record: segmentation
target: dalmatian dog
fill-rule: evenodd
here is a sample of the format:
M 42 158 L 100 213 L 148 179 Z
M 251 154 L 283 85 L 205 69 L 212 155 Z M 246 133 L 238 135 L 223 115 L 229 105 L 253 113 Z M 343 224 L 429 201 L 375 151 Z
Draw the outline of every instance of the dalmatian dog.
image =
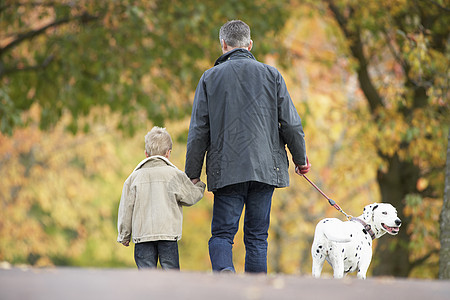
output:
M 349 221 L 342 222 L 341 220 L 334 218 L 323 219 L 317 224 L 311 251 L 312 255 L 312 275 L 316 278 L 320 277 L 323 265 L 325 260 L 332 266 L 334 278 L 341 278 L 346 274 L 352 272 L 357 271 L 357 278 L 362 279 L 366 279 L 366 274 L 372 259 L 372 240 L 380 237 L 387 233 L 391 235 L 397 235 L 402 222 L 397 216 L 397 211 L 391 204 L 385 203 L 373 203 L 365 207 L 362 215 Z

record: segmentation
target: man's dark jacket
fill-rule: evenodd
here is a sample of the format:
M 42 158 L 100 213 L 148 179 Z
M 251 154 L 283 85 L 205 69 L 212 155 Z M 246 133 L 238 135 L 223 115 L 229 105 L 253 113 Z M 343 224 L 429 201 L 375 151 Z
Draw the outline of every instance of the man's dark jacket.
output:
M 295 163 L 299 165 L 306 165 L 306 153 L 304 136 L 301 120 L 292 102 L 283 78 L 277 69 L 257 61 L 249 51 L 239 48 L 226 53 L 217 59 L 214 67 L 204 72 L 198 84 L 195 95 L 188 137 L 185 171 L 190 179 L 200 178 L 205 153 L 207 153 L 206 168 L 208 190 L 213 191 L 228 185 L 249 181 L 256 181 L 279 187 L 289 186 L 288 163 L 285 145 L 289 148 Z

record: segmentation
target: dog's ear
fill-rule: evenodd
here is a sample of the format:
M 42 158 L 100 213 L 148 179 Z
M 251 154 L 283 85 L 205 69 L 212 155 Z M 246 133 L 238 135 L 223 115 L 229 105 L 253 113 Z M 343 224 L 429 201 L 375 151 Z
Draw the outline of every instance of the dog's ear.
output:
M 365 212 L 363 213 L 370 213 L 375 209 L 378 207 L 378 203 L 373 203 L 365 206 L 363 211 Z
M 371 220 L 373 215 L 373 211 L 378 207 L 378 203 L 373 203 L 364 207 L 364 209 L 363 213 L 362 218 L 367 222 Z

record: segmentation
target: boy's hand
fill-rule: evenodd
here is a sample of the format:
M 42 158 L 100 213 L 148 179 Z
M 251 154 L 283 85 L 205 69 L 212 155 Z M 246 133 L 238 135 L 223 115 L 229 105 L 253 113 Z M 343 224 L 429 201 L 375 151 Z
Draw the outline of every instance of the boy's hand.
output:
M 131 241 L 125 241 L 121 243 L 126 247 L 128 247 L 130 242 Z

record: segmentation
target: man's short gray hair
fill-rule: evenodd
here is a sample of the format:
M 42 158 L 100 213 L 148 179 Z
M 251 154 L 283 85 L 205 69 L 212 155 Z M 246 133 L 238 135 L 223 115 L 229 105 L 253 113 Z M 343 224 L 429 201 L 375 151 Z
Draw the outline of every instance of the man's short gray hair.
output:
M 225 23 L 220 29 L 219 34 L 219 38 L 221 45 L 223 39 L 226 44 L 232 47 L 236 48 L 240 48 L 249 47 L 251 39 L 250 32 L 250 28 L 247 24 L 240 20 L 232 20 Z
M 172 140 L 170 135 L 165 128 L 155 126 L 145 135 L 145 150 L 149 156 L 159 155 L 164 156 L 167 152 L 167 151 L 172 149 Z

